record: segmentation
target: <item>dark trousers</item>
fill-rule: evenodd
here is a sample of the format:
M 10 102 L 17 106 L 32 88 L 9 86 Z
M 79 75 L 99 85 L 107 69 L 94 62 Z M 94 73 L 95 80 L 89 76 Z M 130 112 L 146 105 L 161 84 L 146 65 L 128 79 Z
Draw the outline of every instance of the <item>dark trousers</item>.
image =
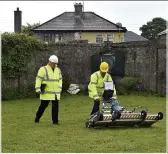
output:
M 91 115 L 99 111 L 100 101 L 98 101 L 94 100 L 94 103 L 93 108 L 91 114 Z
M 53 123 L 58 123 L 58 116 L 59 106 L 59 102 L 56 98 L 56 100 L 52 100 L 52 119 Z M 51 100 L 41 100 L 41 103 L 36 114 L 36 119 L 38 119 L 39 120 L 43 114 L 48 105 L 50 101 Z

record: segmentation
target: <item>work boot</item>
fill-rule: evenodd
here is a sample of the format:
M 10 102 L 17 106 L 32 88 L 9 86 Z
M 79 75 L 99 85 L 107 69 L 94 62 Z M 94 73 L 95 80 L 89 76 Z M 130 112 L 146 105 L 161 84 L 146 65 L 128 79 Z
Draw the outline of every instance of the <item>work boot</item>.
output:
M 39 123 L 39 119 L 35 118 L 35 123 Z
M 53 122 L 54 125 L 59 125 L 59 123 L 55 123 Z
M 53 121 L 54 126 L 55 125 L 59 125 L 58 121 L 56 122 Z

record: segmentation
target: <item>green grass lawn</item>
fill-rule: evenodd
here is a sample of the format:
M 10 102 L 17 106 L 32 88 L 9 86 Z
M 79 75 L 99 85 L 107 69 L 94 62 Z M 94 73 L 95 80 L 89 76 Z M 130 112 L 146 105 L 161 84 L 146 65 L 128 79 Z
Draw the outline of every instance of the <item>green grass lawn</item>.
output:
M 78 152 L 82 153 L 83 152 L 106 153 L 104 152 L 113 153 L 119 152 L 121 153 L 132 152 L 137 153 L 144 152 L 142 153 L 156 152 L 160 153 L 162 152 L 166 152 L 166 99 L 152 96 L 145 97 L 143 96 L 136 96 L 132 95 L 128 96 L 119 96 L 119 99 L 122 106 L 125 106 L 131 109 L 138 105 L 148 108 L 150 112 L 157 113 L 161 110 L 164 114 L 164 119 L 156 123 L 150 128 L 105 128 L 103 129 L 85 128 L 85 122 L 89 117 L 92 107 L 92 100 L 86 96 L 72 96 L 66 95 L 61 98 L 59 114 L 60 126 L 53 125 L 51 121 L 51 104 L 49 105 L 41 119 L 40 123 L 36 124 L 34 122 L 35 114 L 39 104 L 39 100 L 37 99 L 22 100 L 10 101 L 2 101 L 2 152 L 5 153 L 9 152 L 12 153 L 18 152 L 23 153 L 35 153 L 40 152 L 51 153 L 68 152 L 66 153 Z

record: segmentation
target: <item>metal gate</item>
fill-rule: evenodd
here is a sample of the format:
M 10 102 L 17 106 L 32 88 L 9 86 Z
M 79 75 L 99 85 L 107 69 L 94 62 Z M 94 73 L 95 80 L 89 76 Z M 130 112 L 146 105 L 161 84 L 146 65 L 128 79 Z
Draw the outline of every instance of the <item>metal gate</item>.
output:
M 108 54 L 100 55 L 92 55 L 91 58 L 91 72 L 93 73 L 99 70 L 99 69 L 101 62 L 107 62 L 109 65 L 109 73 L 113 76 L 122 76 L 122 78 L 125 74 L 125 54 L 121 52 L 117 52 L 119 53 Z

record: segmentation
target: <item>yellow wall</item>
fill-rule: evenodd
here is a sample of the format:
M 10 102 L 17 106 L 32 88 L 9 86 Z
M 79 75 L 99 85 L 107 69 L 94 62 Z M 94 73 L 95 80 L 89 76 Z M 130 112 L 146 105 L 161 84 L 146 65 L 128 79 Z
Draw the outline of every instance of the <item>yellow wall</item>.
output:
M 122 37 L 123 40 L 122 41 L 124 40 L 124 32 L 81 32 L 81 39 L 86 40 L 88 40 L 88 42 L 95 43 L 96 43 L 96 36 L 101 34 L 102 36 L 103 34 L 103 40 L 106 41 L 107 41 L 107 34 L 114 34 L 114 41 L 113 42 L 115 43 L 120 42 Z M 120 41 L 119 40 L 120 37 Z

